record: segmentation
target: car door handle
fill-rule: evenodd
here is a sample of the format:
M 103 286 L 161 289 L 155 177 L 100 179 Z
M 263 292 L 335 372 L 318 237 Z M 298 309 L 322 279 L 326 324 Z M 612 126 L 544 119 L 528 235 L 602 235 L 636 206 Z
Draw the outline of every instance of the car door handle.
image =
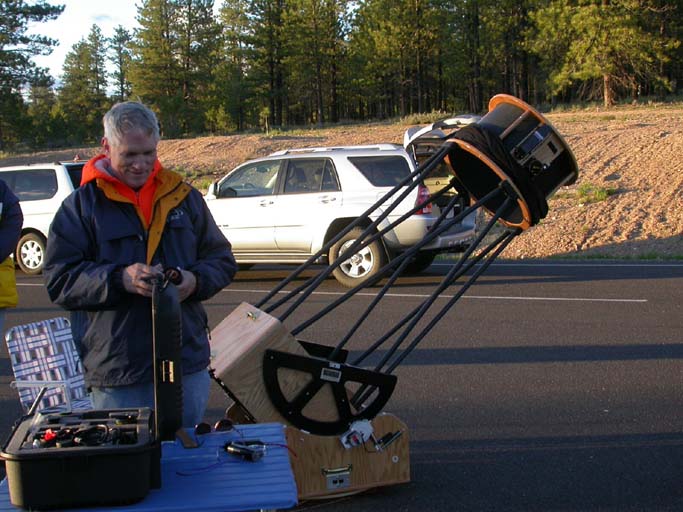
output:
M 271 200 L 264 199 L 259 202 L 259 206 L 264 207 L 266 207 L 273 204 L 274 202 Z
M 321 196 L 319 199 L 320 202 L 325 204 L 333 201 L 336 201 L 337 198 L 334 196 Z

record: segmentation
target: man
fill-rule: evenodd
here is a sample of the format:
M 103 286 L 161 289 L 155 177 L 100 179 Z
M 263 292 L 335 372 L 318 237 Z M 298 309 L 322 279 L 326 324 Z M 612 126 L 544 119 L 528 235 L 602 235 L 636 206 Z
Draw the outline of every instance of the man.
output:
M 151 299 L 154 279 L 166 268 L 179 268 L 182 278 L 178 290 L 182 310 L 183 426 L 190 427 L 201 421 L 206 407 L 210 379 L 206 370 L 209 362 L 208 324 L 206 313 L 200 301 L 208 299 L 230 283 L 237 267 L 228 242 L 217 227 L 198 191 L 182 181 L 182 176 L 163 168 L 157 159 L 158 123 L 153 112 L 139 102 L 123 102 L 115 105 L 104 117 L 103 153 L 86 163 L 80 187 L 64 201 L 51 224 L 46 253 L 45 275 L 48 293 L 52 301 L 71 311 L 73 336 L 84 366 L 86 385 L 90 387 L 94 407 L 98 409 L 154 406 L 153 391 Z
M 15 277 L 14 262 L 10 257 L 16 248 L 17 243 L 21 235 L 23 216 L 20 205 L 19 200 L 9 188 L 4 181 L 0 180 L 0 336 L 4 337 L 4 328 L 5 308 L 17 306 L 18 298 Z

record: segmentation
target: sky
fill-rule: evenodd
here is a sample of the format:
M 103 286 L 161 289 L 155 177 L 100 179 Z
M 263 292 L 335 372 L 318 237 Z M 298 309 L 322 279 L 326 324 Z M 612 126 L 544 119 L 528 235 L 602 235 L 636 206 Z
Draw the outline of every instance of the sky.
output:
M 112 37 L 115 27 L 121 25 L 130 30 L 138 26 L 136 21 L 137 9 L 135 0 L 49 0 L 48 3 L 54 5 L 65 5 L 65 9 L 59 17 L 54 20 L 36 24 L 32 24 L 29 28 L 29 32 L 44 35 L 59 41 L 59 45 L 54 47 L 51 56 L 34 56 L 34 61 L 38 66 L 48 68 L 53 78 L 58 79 L 62 72 L 62 67 L 66 56 L 71 50 L 74 44 L 87 37 L 93 24 L 97 24 L 105 37 Z

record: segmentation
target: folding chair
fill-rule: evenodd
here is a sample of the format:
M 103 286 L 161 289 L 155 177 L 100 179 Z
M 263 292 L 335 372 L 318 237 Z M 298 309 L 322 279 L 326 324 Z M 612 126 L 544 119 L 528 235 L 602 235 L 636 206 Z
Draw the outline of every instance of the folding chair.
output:
M 50 407 L 64 409 L 68 412 L 74 409 L 80 410 L 93 408 L 84 384 L 83 369 L 72 336 L 69 320 L 63 317 L 59 317 L 13 327 L 7 331 L 5 338 L 15 379 L 10 385 L 17 389 L 22 407 L 28 412 L 35 404 L 34 412 Z

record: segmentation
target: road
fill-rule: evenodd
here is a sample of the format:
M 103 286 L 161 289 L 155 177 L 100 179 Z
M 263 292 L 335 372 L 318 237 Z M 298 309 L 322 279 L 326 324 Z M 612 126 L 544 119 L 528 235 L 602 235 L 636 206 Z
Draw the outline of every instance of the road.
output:
M 683 510 L 683 263 L 635 263 L 531 261 L 526 262 L 498 261 L 491 267 L 397 369 L 398 385 L 386 408 L 409 426 L 411 443 L 411 483 L 339 499 L 305 503 L 300 508 L 328 511 L 577 510 Z M 362 333 L 362 339 L 373 339 L 417 305 L 449 267 L 437 264 L 418 276 L 402 278 Z M 254 303 L 288 274 L 282 267 L 260 267 L 240 273 L 236 281 L 206 304 L 212 328 L 242 301 Z M 18 276 L 20 307 L 8 314 L 6 327 L 62 314 L 48 299 L 39 277 Z M 322 343 L 339 338 L 352 317 L 366 309 L 372 294 L 356 296 L 349 303 L 302 333 L 301 338 Z M 1 433 L 4 440 L 19 409 L 14 390 L 10 389 L 11 371 L 4 345 L 0 360 Z M 329 279 L 311 299 L 284 322 L 290 328 L 345 291 Z M 230 401 L 215 387 L 210 398 L 209 419 L 219 418 Z M 349 348 L 356 352 L 364 348 L 364 341 L 353 340 Z M 447 289 L 440 302 L 453 294 Z

